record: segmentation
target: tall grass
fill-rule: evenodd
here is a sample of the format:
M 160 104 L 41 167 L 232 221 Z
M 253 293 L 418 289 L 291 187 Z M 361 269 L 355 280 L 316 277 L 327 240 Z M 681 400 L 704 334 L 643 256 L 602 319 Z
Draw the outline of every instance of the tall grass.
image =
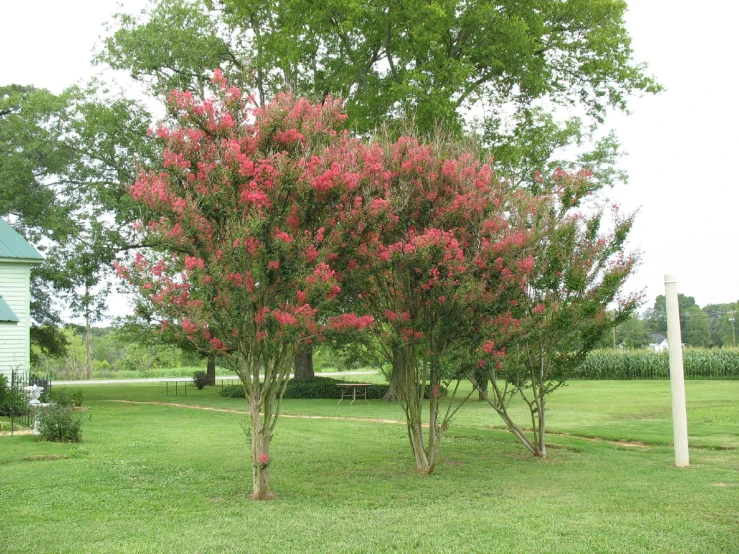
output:
M 669 358 L 667 352 L 657 353 L 646 350 L 594 350 L 588 356 L 583 365 L 570 375 L 570 378 L 596 380 L 669 379 Z M 684 348 L 683 355 L 685 378 L 690 379 L 739 379 L 739 349 L 722 349 Z

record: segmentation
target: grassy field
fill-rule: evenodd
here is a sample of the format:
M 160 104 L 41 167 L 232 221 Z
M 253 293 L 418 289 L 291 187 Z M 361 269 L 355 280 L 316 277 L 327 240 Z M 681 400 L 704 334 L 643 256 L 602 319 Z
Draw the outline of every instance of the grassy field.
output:
M 629 552 L 739 552 L 739 381 L 687 381 L 691 467 L 677 470 L 672 464 L 669 382 L 602 382 L 574 382 L 551 397 L 549 460 L 532 459 L 499 424 L 488 407 L 476 402 L 464 407 L 445 436 L 436 473 L 430 477 L 415 474 L 404 426 L 379 420 L 402 420 L 400 406 L 375 401 L 337 404 L 329 400 L 289 400 L 272 446 L 272 487 L 278 499 L 262 503 L 248 501 L 251 473 L 240 413 L 187 408 L 204 407 L 243 411 L 244 400 L 219 398 L 216 387 L 167 398 L 163 384 L 84 386 L 87 421 L 83 430 L 84 442 L 75 446 L 39 443 L 29 436 L 0 437 L 0 552 L 198 552 Z M 162 404 L 118 403 L 109 400 L 124 400 Z

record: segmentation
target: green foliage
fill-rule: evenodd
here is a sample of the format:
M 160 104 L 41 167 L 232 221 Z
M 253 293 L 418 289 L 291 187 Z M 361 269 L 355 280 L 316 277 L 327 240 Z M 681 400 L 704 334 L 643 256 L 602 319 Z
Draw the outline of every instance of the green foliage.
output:
M 335 399 L 340 398 L 341 394 L 336 385 L 345 383 L 345 381 L 324 377 L 315 377 L 313 380 L 297 382 L 292 380 L 288 382 L 287 388 L 284 397 L 286 399 Z M 388 391 L 389 385 L 383 384 L 374 384 L 361 391 L 367 390 L 367 399 L 382 399 Z M 231 398 L 245 398 L 243 385 L 231 385 L 223 388 L 219 393 L 220 396 Z M 447 387 L 441 386 L 439 390 L 440 397 L 447 396 Z M 428 399 L 430 392 L 430 388 L 426 389 L 426 398 Z
M 83 393 L 82 390 L 77 389 L 79 390 L 74 391 L 71 393 L 71 397 L 72 403 L 74 407 L 81 407 L 83 403 L 84 399 Z
M 661 379 L 669 379 L 669 357 L 667 352 L 658 353 L 647 350 L 607 350 L 603 349 L 590 352 L 581 366 L 570 374 L 571 378 L 599 380 Z M 685 348 L 683 352 L 685 379 L 739 379 L 739 349 L 719 349 Z
M 292 379 L 288 382 L 284 397 L 286 399 L 338 399 L 341 395 L 337 385 L 346 382 L 340 380 L 324 377 L 316 377 L 310 380 L 297 382 Z M 245 396 L 243 385 L 234 385 L 224 388 L 219 394 L 222 396 L 230 398 L 244 398 Z M 388 385 L 377 384 L 367 388 L 367 399 L 380 399 L 384 396 L 388 389 Z
M 292 380 L 288 382 L 284 398 L 289 399 L 315 399 L 319 398 L 330 399 L 336 399 L 341 396 L 340 391 L 335 385 L 346 382 L 344 381 L 323 377 L 317 377 L 308 381 L 296 382 Z M 388 385 L 377 384 L 370 387 L 366 387 L 367 399 L 381 399 L 386 393 L 388 389 Z
M 10 394 L 10 390 L 8 384 L 8 377 L 4 374 L 0 373 L 0 405 L 3 405 Z
M 245 398 L 245 394 L 243 385 L 231 385 L 223 388 L 218 394 L 221 396 L 228 398 Z
M 4 374 L 0 374 L 0 416 L 16 416 L 23 415 L 28 413 L 28 395 L 23 391 L 17 391 L 14 395 L 8 383 L 8 378 Z
M 0 87 L 0 183 L 0 216 L 14 215 L 14 227 L 45 255 L 45 263 L 32 268 L 31 287 L 32 340 L 39 350 L 49 356 L 64 354 L 64 339 L 58 332 L 60 304 L 91 322 L 99 319 L 105 307 L 105 297 L 109 289 L 105 281 L 117 252 L 127 248 L 126 227 L 120 224 L 140 215 L 131 210 L 131 204 L 125 192 L 126 185 L 134 180 L 136 167 L 150 156 L 152 143 L 145 134 L 151 120 L 148 112 L 132 101 L 108 95 L 97 82 L 84 87 L 72 87 L 58 94 L 28 86 L 13 85 Z
M 82 417 L 74 412 L 74 410 L 69 406 L 58 404 L 52 404 L 51 406 L 40 408 L 39 415 L 39 424 L 38 429 L 41 440 L 56 442 L 81 442 L 82 438 L 81 433 L 82 421 Z
M 91 327 L 91 350 L 93 373 L 94 378 L 162 376 L 171 376 L 166 371 L 162 374 L 162 368 L 168 368 L 176 370 L 184 365 L 193 366 L 201 362 L 201 357 L 183 349 L 181 345 L 166 344 L 158 337 L 154 336 L 150 327 L 135 334 L 122 331 L 120 327 Z M 45 372 L 51 372 L 56 379 L 76 379 L 86 377 L 85 362 L 84 327 L 68 325 L 60 330 L 60 334 L 67 347 L 63 354 L 54 356 L 35 345 L 32 350 L 34 366 Z M 192 376 L 192 371 L 188 370 L 181 376 Z
M 206 371 L 198 371 L 193 374 L 193 382 L 195 386 L 198 390 L 204 389 L 207 383 L 208 377 Z
M 61 407 L 71 407 L 76 404 L 74 404 L 73 395 L 65 389 L 61 389 L 53 388 L 50 395 L 50 401 L 54 404 Z

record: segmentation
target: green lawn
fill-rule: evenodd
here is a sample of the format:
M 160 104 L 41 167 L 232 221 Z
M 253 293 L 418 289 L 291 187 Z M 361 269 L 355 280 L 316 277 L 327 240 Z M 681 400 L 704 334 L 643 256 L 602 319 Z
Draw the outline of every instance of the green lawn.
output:
M 94 386 L 83 387 L 89 418 L 83 430 L 84 442 L 76 446 L 34 442 L 33 436 L 0 437 L 0 552 L 198 552 L 434 552 L 739 552 L 739 381 L 687 381 L 691 468 L 673 468 L 668 381 L 574 382 L 551 397 L 549 460 L 532 459 L 499 425 L 491 410 L 477 401 L 463 408 L 445 437 L 435 475 L 416 476 L 404 426 L 349 418 L 402 420 L 401 408 L 394 404 L 317 400 L 284 401 L 284 415 L 322 415 L 333 419 L 281 418 L 271 452 L 272 486 L 278 499 L 261 503 L 249 501 L 251 472 L 240 414 L 148 404 L 112 403 L 107 400 L 177 403 L 242 411 L 244 400 L 220 398 L 214 388 L 166 397 L 163 384 Z M 618 439 L 643 442 L 646 446 L 617 444 Z

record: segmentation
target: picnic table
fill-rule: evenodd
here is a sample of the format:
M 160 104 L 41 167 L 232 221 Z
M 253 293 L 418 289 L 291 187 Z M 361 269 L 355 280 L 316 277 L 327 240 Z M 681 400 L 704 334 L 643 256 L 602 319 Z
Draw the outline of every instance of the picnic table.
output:
M 352 398 L 351 406 L 357 398 L 357 392 L 364 395 L 359 398 L 364 398 L 368 405 L 370 404 L 367 398 L 367 388 L 373 385 L 370 383 L 342 383 L 337 385 L 341 393 L 341 397 L 337 405 L 345 398 Z

